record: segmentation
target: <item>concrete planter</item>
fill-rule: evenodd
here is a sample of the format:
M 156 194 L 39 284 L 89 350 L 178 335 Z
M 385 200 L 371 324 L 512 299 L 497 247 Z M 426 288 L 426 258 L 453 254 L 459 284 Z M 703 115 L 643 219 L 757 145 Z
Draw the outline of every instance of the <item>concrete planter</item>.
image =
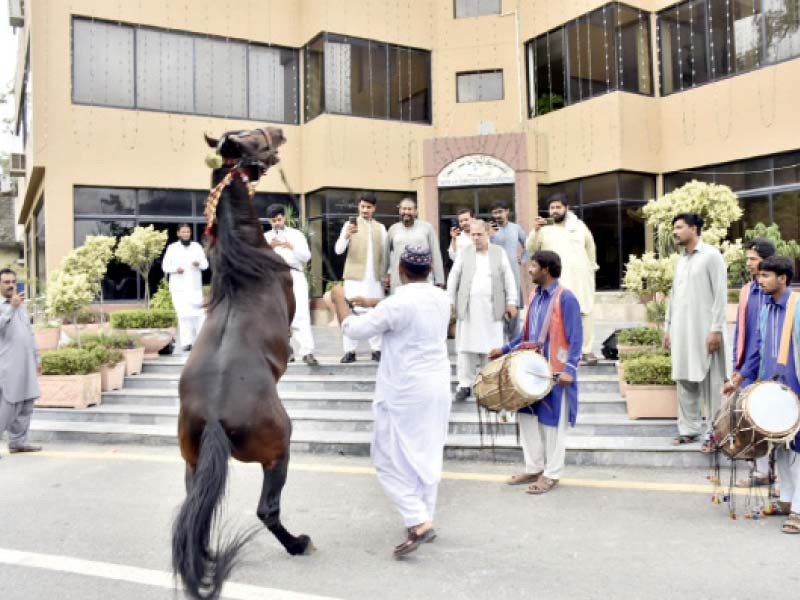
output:
M 622 361 L 618 360 L 616 364 L 617 373 L 619 381 L 619 385 L 620 395 L 625 398 L 627 385 L 624 379 L 624 366 Z
M 175 328 L 168 328 L 164 329 L 130 329 L 126 330 L 129 335 L 137 336 L 144 347 L 144 358 L 154 358 L 158 356 L 158 352 L 172 341 L 175 334 Z
M 83 375 L 47 375 L 39 376 L 38 380 L 42 396 L 35 402 L 36 406 L 44 407 L 75 408 L 84 408 L 91 405 L 99 405 L 101 401 L 101 377 L 100 372 Z
M 107 334 L 111 332 L 110 324 L 106 323 L 102 325 L 94 323 L 96 324 L 82 324 L 76 325 L 72 324 L 68 325 L 62 325 L 61 330 L 70 338 L 77 341 L 78 331 L 81 336 L 86 335 L 92 335 L 102 333 Z
M 129 376 L 132 375 L 140 374 L 142 371 L 143 362 L 145 354 L 145 350 L 142 346 L 138 348 L 122 350 L 125 358 L 125 375 Z
M 738 304 L 734 304 L 728 303 L 726 306 L 725 312 L 726 318 L 726 322 L 731 323 L 735 323 L 737 318 L 738 312 Z
M 48 327 L 44 328 L 38 328 L 34 329 L 35 338 L 39 351 L 45 351 L 56 350 L 58 347 L 61 331 L 61 327 Z
M 677 385 L 634 385 L 628 384 L 625 395 L 628 415 L 629 419 L 652 418 L 677 418 Z
M 100 369 L 101 381 L 101 390 L 104 392 L 120 389 L 123 387 L 126 367 L 126 363 L 124 360 L 114 365 L 102 365 Z

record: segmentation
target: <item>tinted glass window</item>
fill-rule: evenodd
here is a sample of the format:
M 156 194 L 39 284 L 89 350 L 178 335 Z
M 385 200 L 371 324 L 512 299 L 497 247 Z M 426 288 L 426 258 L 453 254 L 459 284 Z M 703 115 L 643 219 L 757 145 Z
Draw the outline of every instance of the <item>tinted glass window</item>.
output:
M 78 215 L 85 214 L 101 214 L 134 215 L 136 205 L 136 195 L 135 190 L 118 188 L 74 187 L 74 214 Z

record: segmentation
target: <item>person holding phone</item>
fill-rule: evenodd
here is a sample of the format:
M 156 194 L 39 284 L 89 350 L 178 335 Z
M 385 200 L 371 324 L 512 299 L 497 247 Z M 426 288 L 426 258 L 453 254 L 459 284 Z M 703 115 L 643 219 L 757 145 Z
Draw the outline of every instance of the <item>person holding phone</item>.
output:
M 345 295 L 349 298 L 356 297 L 379 299 L 384 297 L 383 276 L 386 271 L 385 252 L 387 233 L 385 227 L 374 219 L 377 200 L 374 193 L 362 192 L 358 197 L 358 217 L 352 217 L 345 222 L 334 248 L 337 255 L 341 255 L 347 252 L 343 274 Z M 358 341 L 343 334 L 343 344 L 344 354 L 340 362 L 345 363 L 355 362 Z M 381 336 L 377 334 L 369 339 L 372 360 L 380 362 Z
M 520 277 L 520 267 L 523 262 L 527 261 L 528 255 L 525 249 L 526 234 L 522 227 L 509 220 L 510 212 L 509 204 L 505 201 L 499 200 L 492 204 L 491 211 L 493 219 L 490 234 L 491 243 L 502 247 L 506 254 L 514 276 L 517 306 L 522 306 L 522 301 Z M 519 335 L 520 327 L 518 315 L 504 321 L 504 341 L 508 341 Z
M 575 294 L 580 304 L 583 335 L 582 362 L 589 364 L 596 364 L 598 359 L 592 352 L 594 337 L 593 309 L 595 298 L 595 273 L 598 269 L 595 243 L 591 232 L 584 222 L 570 210 L 567 195 L 561 191 L 548 197 L 547 201 L 549 218 L 537 217 L 526 241 L 526 249 L 531 255 L 540 250 L 555 251 L 560 257 L 562 264 L 561 284 Z
M 35 400 L 41 396 L 37 378 L 41 371 L 41 361 L 28 314 L 24 305 L 26 294 L 18 292 L 16 274 L 12 269 L 3 268 L 0 273 L 0 436 L 6 429 L 9 433 L 9 449 L 11 453 L 40 451 L 42 447 L 29 444 L 28 436 L 31 417 L 33 412 Z
M 462 208 L 457 211 L 457 221 L 451 225 L 450 231 L 451 241 L 448 251 L 449 258 L 454 261 L 462 249 L 473 244 L 470 235 L 470 224 L 474 217 L 473 211 L 468 208 Z

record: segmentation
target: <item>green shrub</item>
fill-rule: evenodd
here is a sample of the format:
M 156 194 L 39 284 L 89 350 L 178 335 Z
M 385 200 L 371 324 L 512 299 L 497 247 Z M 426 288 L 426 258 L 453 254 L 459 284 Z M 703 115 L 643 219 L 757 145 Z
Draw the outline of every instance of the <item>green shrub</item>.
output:
M 727 299 L 728 303 L 734 304 L 738 304 L 739 300 L 740 290 L 738 289 L 729 289 L 727 293 Z
M 665 356 L 670 356 L 669 352 L 664 350 L 660 347 L 652 346 L 641 346 L 619 352 L 619 359 L 625 364 L 632 359 L 642 356 L 652 356 L 656 355 Z
M 81 336 L 82 347 L 99 345 L 109 349 L 115 349 L 120 350 L 131 349 L 142 346 L 137 336 L 130 336 L 123 332 L 116 332 L 111 334 L 87 334 Z M 73 343 L 68 347 L 77 347 L 77 344 Z
M 649 327 L 635 327 L 637 328 L 626 329 L 619 332 L 618 337 L 618 345 L 629 346 L 659 346 L 661 343 L 661 332 L 657 329 Z
M 90 324 L 95 324 L 100 322 L 100 315 L 87 309 L 79 311 L 75 316 L 68 316 L 62 321 L 66 324 L 75 324 L 76 321 L 78 325 Z
M 645 355 L 629 360 L 624 363 L 624 377 L 627 384 L 634 385 L 670 385 L 674 383 L 671 377 L 671 357 L 665 355 L 655 354 L 650 355 Z
M 53 351 L 43 352 L 41 355 L 43 375 L 67 375 L 86 374 L 98 371 L 101 364 L 96 355 L 87 349 L 65 348 Z
M 136 310 L 127 310 L 114 312 L 111 316 L 111 324 L 114 329 L 140 329 L 163 328 L 172 327 L 176 325 L 176 315 L 173 311 L 157 310 L 138 309 Z
M 100 365 L 115 365 L 125 359 L 121 351 L 117 349 L 104 346 L 100 341 L 87 342 L 86 340 L 82 340 L 82 349 L 83 349 L 89 352 L 96 358 Z M 77 344 L 69 344 L 67 348 L 77 348 Z
M 150 304 L 150 310 L 161 310 L 174 311 L 170 292 L 167 279 L 165 278 L 161 280 L 161 281 L 156 292 L 151 299 Z

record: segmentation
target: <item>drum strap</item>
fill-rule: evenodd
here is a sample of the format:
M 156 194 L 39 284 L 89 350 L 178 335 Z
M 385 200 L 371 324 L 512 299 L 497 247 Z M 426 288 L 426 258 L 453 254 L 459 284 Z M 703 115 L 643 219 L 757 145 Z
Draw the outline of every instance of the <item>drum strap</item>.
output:
M 563 289 L 560 284 L 555 291 L 546 311 L 545 316 L 540 329 L 539 337 L 537 341 L 540 347 L 543 348 L 549 332 L 553 314 L 556 302 L 560 302 L 560 296 Z
M 791 341 L 794 318 L 798 296 L 800 294 L 792 293 L 787 302 L 786 313 L 781 334 L 780 346 L 777 364 L 786 367 L 788 361 L 789 349 Z

